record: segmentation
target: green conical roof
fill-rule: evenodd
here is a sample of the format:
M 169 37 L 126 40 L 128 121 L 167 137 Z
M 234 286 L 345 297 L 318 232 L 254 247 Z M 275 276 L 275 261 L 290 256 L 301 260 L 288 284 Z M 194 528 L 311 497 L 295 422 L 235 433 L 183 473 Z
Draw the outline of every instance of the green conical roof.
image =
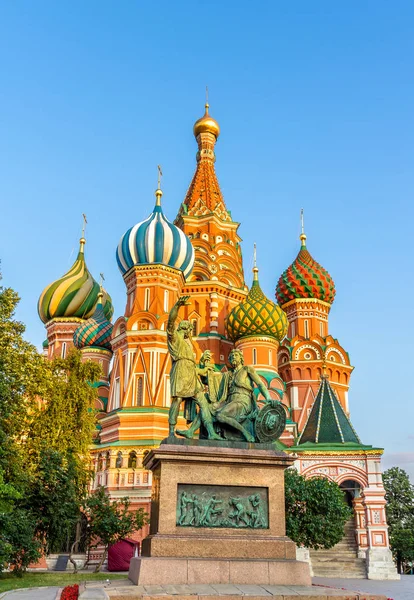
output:
M 305 426 L 299 438 L 298 447 L 305 443 L 322 444 L 343 444 L 348 443 L 361 444 L 361 443 L 349 419 L 345 413 L 334 392 L 331 387 L 327 378 L 323 376 L 318 392 L 317 396 Z

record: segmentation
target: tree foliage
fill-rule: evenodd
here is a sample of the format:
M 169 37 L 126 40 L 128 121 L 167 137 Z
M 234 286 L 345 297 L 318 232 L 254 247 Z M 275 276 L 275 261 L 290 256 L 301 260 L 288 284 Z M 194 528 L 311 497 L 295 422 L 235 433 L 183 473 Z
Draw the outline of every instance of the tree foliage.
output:
M 392 467 L 383 473 L 383 481 L 386 492 L 385 497 L 387 502 L 386 509 L 387 520 L 389 527 L 390 546 L 397 563 L 398 573 L 402 572 L 404 563 L 414 561 L 414 487 L 410 482 L 408 475 L 405 471 L 397 467 Z
M 85 512 L 89 520 L 89 538 L 91 546 L 104 545 L 104 552 L 100 562 L 95 569 L 98 573 L 105 560 L 109 546 L 113 545 L 122 539 L 141 529 L 148 521 L 148 514 L 141 508 L 134 512 L 130 511 L 130 503 L 127 497 L 116 500 L 112 500 L 107 496 L 103 487 L 99 487 L 86 501 L 85 506 Z
M 46 448 L 52 449 L 64 454 L 68 451 L 72 453 L 74 457 L 87 457 L 89 447 L 91 443 L 96 426 L 95 413 L 95 403 L 98 397 L 97 388 L 93 385 L 98 381 L 101 374 L 101 366 L 91 361 L 82 362 L 80 351 L 73 348 L 65 359 L 56 358 L 49 362 L 52 385 L 45 389 L 42 398 L 42 402 L 34 412 L 31 419 L 29 438 L 27 446 L 34 460 L 39 459 L 42 451 Z
M 28 411 L 35 398 L 44 394 L 50 382 L 49 373 L 49 366 L 33 345 L 24 340 L 23 335 L 25 328 L 23 324 L 17 321 L 14 317 L 19 298 L 16 292 L 11 289 L 0 286 L 0 467 L 6 483 L 12 483 L 21 479 L 24 475 L 22 464 L 21 440 L 26 431 Z
M 83 363 L 79 351 L 74 350 L 64 359 L 46 360 L 35 347 L 24 339 L 25 326 L 14 318 L 19 298 L 14 290 L 0 286 L 0 553 L 0 564 L 10 563 L 16 572 L 24 570 L 31 561 L 37 559 L 41 542 L 45 551 L 59 548 L 73 529 L 74 521 L 80 516 L 80 505 L 85 496 L 89 477 L 88 449 L 95 430 L 95 403 L 97 396 L 96 384 L 101 372 L 100 366 L 90 361 Z
M 285 490 L 286 530 L 287 534 L 297 545 L 315 549 L 332 547 L 340 541 L 344 535 L 344 524 L 352 516 L 352 512 L 345 502 L 343 493 L 337 484 L 322 477 L 306 479 L 293 469 L 286 469 L 285 474 Z
M 36 518 L 36 534 L 42 542 L 46 553 L 62 551 L 63 548 L 68 547 L 74 534 L 75 528 L 80 515 L 80 506 L 87 489 L 79 481 L 78 463 L 70 452 L 64 454 L 52 449 L 45 449 L 41 454 L 37 475 L 30 484 L 25 504 Z

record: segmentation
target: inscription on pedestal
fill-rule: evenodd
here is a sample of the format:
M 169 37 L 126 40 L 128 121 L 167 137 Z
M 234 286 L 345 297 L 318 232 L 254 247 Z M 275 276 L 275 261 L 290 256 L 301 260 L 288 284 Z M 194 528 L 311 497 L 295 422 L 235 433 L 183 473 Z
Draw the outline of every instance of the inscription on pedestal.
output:
M 182 527 L 196 527 L 200 528 L 209 527 L 267 529 L 269 525 L 268 496 L 268 488 L 260 487 L 207 485 L 189 484 L 178 484 L 177 494 L 176 525 Z

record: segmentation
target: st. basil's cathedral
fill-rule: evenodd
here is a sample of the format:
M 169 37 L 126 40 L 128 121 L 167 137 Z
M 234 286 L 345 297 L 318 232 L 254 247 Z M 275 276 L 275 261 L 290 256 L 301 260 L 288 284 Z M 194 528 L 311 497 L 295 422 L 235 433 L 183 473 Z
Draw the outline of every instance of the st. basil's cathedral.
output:
M 85 238 L 82 234 L 77 260 L 66 274 L 46 287 L 39 299 L 38 312 L 48 332 L 43 351 L 47 357 L 64 356 L 73 345 L 80 349 L 83 357 L 101 364 L 103 375 L 99 384 L 98 433 L 90 452 L 95 474 L 94 486 L 103 485 L 112 498 L 129 496 L 133 505 L 149 511 L 152 475 L 141 466 L 144 453 L 157 446 L 168 434 L 170 357 L 168 353 L 166 327 L 169 312 L 180 295 L 190 295 L 192 304 L 184 307 L 182 316 L 193 324 L 192 340 L 196 360 L 207 349 L 211 350 L 217 370 L 226 370 L 228 356 L 233 347 L 242 350 L 246 364 L 254 365 L 272 397 L 282 402 L 287 416 L 286 428 L 277 444 L 278 448 L 295 454 L 297 470 L 306 477 L 322 476 L 338 482 L 354 510 L 354 519 L 348 525 L 346 539 L 338 549 L 355 557 L 348 565 L 350 575 L 381 579 L 394 578 L 396 573 L 390 553 L 381 470 L 382 449 L 366 445 L 361 442 L 350 421 L 348 394 L 352 369 L 348 353 L 329 332 L 329 314 L 336 294 L 333 278 L 309 253 L 303 227 L 297 256 L 276 283 L 276 302 L 266 297 L 259 284 L 259 269 L 254 265 L 251 289 L 245 283 L 239 226 L 225 204 L 215 170 L 215 146 L 220 133 L 219 124 L 210 115 L 207 103 L 204 116 L 195 122 L 194 133 L 198 147 L 195 173 L 173 224 L 164 216 L 160 184 L 156 190 L 154 210 L 146 219 L 132 226 L 121 238 L 116 251 L 116 260 L 126 286 L 126 309 L 112 324 L 113 308 L 110 295 L 91 275 L 85 263 Z M 323 564 L 332 565 L 328 555 L 318 550 L 311 558 L 315 574 L 326 575 Z

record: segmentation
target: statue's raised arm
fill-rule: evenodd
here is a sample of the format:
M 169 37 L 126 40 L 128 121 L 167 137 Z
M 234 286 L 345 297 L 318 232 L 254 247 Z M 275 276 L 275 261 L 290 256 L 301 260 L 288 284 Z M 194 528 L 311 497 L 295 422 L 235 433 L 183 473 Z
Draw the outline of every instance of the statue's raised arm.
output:
M 172 337 L 176 332 L 176 323 L 178 316 L 179 310 L 182 306 L 189 305 L 189 300 L 190 296 L 180 296 L 177 301 L 170 311 L 167 326 L 167 334 Z M 190 323 L 185 320 L 184 324 L 188 324 L 190 327 Z

